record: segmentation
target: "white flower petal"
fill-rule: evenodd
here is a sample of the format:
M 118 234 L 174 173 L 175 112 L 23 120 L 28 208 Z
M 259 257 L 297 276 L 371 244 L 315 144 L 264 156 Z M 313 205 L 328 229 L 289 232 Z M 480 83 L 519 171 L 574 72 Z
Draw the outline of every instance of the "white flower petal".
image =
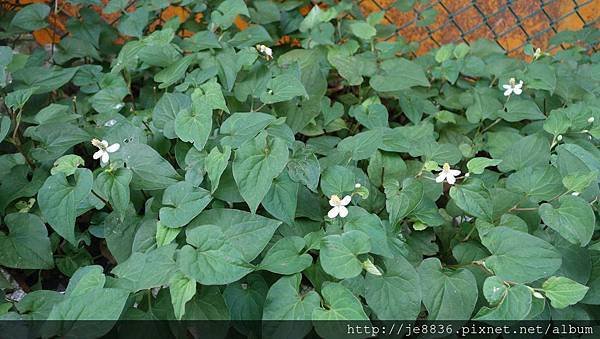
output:
M 445 172 L 441 172 L 436 178 L 437 179 L 435 179 L 437 183 L 440 183 L 444 181 L 446 177 L 447 174 Z
M 93 155 L 93 159 L 99 159 L 105 152 L 103 150 L 100 150 L 96 151 Z
M 108 147 L 108 142 L 106 140 L 102 140 L 101 143 L 104 147 Z
M 514 89 L 510 88 L 505 91 L 504 92 L 504 96 L 509 96 L 512 92 L 513 90 Z
M 462 173 L 461 172 L 460 170 L 451 170 L 453 169 L 449 170 L 449 173 L 453 176 L 458 176 Z
M 516 95 L 520 95 L 522 93 L 522 89 L 520 88 L 515 87 L 513 91 Z
M 339 213 L 340 217 L 345 218 L 348 214 L 348 209 L 345 207 L 343 206 L 338 207 L 339 209 Z
M 328 213 L 327 216 L 332 219 L 336 217 L 339 214 L 340 210 L 339 212 L 340 207 L 336 206 L 337 207 L 333 207 Z
M 120 144 L 116 143 L 115 144 L 108 146 L 106 149 L 107 152 L 112 153 L 118 151 L 120 148 Z
M 351 201 L 351 196 L 347 195 L 340 201 L 340 203 L 343 207 L 344 206 L 348 205 Z
M 340 200 L 338 196 L 336 195 L 332 195 L 330 198 L 329 202 L 330 206 L 335 207 L 340 205 Z
M 109 154 L 107 152 L 103 152 L 101 159 L 101 162 L 104 163 L 108 163 L 109 159 Z
M 512 88 L 511 85 L 507 84 L 505 84 L 501 86 L 505 89 L 511 89 Z
M 449 174 L 446 179 L 449 184 L 453 185 L 456 181 L 455 177 L 453 175 Z

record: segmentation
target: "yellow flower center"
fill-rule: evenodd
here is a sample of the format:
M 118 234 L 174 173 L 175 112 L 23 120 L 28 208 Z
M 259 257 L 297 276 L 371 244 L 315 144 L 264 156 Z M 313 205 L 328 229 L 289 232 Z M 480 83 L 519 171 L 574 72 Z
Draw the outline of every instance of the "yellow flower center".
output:
M 94 138 L 91 142 L 93 146 L 94 146 L 102 150 L 105 150 L 105 148 L 103 144 L 100 140 Z
M 331 200 L 332 200 L 334 204 L 339 206 L 341 203 L 341 201 L 337 195 L 333 195 L 331 196 Z

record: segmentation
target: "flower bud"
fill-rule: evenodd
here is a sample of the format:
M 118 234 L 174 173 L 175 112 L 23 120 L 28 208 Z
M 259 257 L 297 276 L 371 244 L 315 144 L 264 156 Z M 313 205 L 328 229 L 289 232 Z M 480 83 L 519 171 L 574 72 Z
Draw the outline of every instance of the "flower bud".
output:
M 595 117 L 589 117 L 587 120 L 588 123 L 593 123 L 595 119 L 593 118 Z
M 545 298 L 540 292 L 534 291 L 533 294 L 534 297 L 539 299 L 543 299 Z
M 563 136 L 562 135 L 558 135 L 557 137 L 557 141 L 561 141 L 563 138 Z
M 415 222 L 413 225 L 413 229 L 416 231 L 421 231 L 426 229 L 427 227 L 427 225 L 423 223 L 419 222 Z
M 363 268 L 369 273 L 377 276 L 381 276 L 382 274 L 382 272 L 369 260 L 371 259 L 368 259 L 362 263 Z

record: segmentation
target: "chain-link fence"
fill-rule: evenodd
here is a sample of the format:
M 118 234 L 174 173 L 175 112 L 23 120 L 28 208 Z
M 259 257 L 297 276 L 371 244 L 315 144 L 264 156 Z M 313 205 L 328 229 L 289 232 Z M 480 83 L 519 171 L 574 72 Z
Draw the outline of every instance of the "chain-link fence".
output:
M 520 52 L 526 43 L 530 43 L 537 47 L 548 48 L 549 39 L 558 32 L 570 30 L 575 31 L 593 27 L 600 28 L 600 0 L 446 0 L 424 1 L 413 5 L 411 1 L 362 0 L 361 5 L 365 12 L 386 10 L 386 21 L 397 25 L 396 33 L 409 41 L 415 41 L 421 43 L 417 54 L 447 43 L 464 42 L 468 44 L 480 38 L 494 39 L 499 45 L 510 53 Z M 600 41 L 596 40 L 586 47 L 596 50 Z
M 354 0 L 359 2 L 362 11 L 366 14 L 376 11 L 386 10 L 385 21 L 395 25 L 397 34 L 392 37 L 402 36 L 405 40 L 419 42 L 418 54 L 447 43 L 464 42 L 468 44 L 480 38 L 494 39 L 502 48 L 513 54 L 521 52 L 525 44 L 530 43 L 545 50 L 549 47 L 549 39 L 560 31 L 578 31 L 593 27 L 600 28 L 600 0 L 411 0 Z M 19 7 L 30 2 L 45 2 L 62 11 L 58 14 L 54 10 L 49 19 L 52 27 L 33 33 L 39 43 L 58 42 L 67 32 L 65 23 L 69 16 L 74 16 L 78 11 L 78 6 L 64 0 L 0 0 L 5 5 Z M 167 18 L 182 14 L 172 10 L 177 9 L 181 11 L 183 7 L 171 6 L 160 15 L 162 19 L 165 13 Z M 121 12 L 109 15 L 103 15 L 106 21 L 113 24 L 120 18 Z M 587 47 L 595 51 L 600 47 L 600 40 L 593 40 Z M 127 11 L 134 10 L 137 0 L 128 0 Z M 246 0 L 249 5 L 253 4 L 251 0 Z M 321 1 L 311 1 L 316 4 Z

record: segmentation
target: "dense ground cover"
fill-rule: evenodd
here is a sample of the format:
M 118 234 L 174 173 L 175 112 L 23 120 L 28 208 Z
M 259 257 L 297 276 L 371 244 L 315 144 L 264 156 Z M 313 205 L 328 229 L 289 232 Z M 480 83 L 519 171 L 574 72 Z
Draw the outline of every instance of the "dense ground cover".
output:
M 222 1 L 181 1 L 188 15 L 183 23 L 176 17 L 148 28 L 167 1 L 142 1 L 112 28 L 83 0 L 80 15 L 69 20 L 70 34 L 52 48 L 33 48 L 22 39 L 30 32 L 45 27 L 51 8 L 38 3 L 1 16 L 0 92 L 3 102 L 0 123 L 0 258 L 3 299 L 0 308 L 1 319 L 259 319 L 271 320 L 376 319 L 596 319 L 600 302 L 600 248 L 597 229 L 600 116 L 600 55 L 577 46 L 576 41 L 595 41 L 599 32 L 591 30 L 558 34 L 552 41 L 567 48 L 552 55 L 528 45 L 525 58 L 510 58 L 491 41 L 445 46 L 417 58 L 409 57 L 416 46 L 390 38 L 394 28 L 380 24 L 383 12 L 363 16 L 349 1 L 301 11 L 302 1 Z M 102 11 L 122 11 L 126 3 L 112 0 Z M 233 24 L 239 15 L 250 24 L 244 31 Z M 119 35 L 126 37 L 124 44 L 114 44 Z

